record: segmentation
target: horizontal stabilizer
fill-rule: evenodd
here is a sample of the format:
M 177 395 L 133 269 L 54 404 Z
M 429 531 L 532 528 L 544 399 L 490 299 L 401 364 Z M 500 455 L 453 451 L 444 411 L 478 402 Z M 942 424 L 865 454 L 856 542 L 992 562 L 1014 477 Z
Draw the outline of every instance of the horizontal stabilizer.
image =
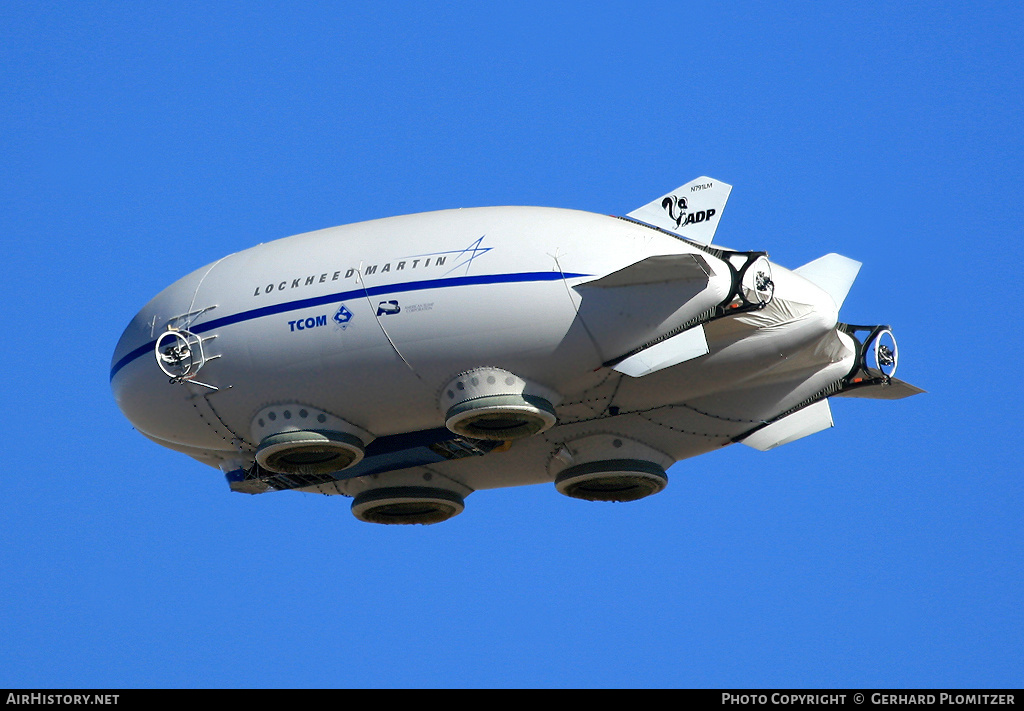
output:
M 832 297 L 837 309 L 841 308 L 860 270 L 862 263 L 834 253 L 829 253 L 794 270 L 794 272 L 824 290 Z
M 891 400 L 900 399 L 927 392 L 926 391 L 899 379 L 891 378 L 888 384 L 881 383 L 859 387 L 853 387 L 848 390 L 837 393 L 833 396 L 856 398 L 881 399 Z
M 622 361 L 614 366 L 614 370 L 638 378 L 698 357 L 707 354 L 709 350 L 703 326 L 697 326 L 658 343 Z
M 661 228 L 702 244 L 710 244 L 718 227 L 719 221 L 732 189 L 731 185 L 702 176 L 628 214 L 630 218 Z
M 766 451 L 829 428 L 833 426 L 833 421 L 827 399 L 823 399 L 757 431 L 740 441 L 744 444 L 760 451 Z
M 706 281 L 715 274 L 703 256 L 696 254 L 678 254 L 648 257 L 624 268 L 593 281 L 587 282 L 582 286 L 608 288 L 658 283 L 675 281 L 700 279 Z

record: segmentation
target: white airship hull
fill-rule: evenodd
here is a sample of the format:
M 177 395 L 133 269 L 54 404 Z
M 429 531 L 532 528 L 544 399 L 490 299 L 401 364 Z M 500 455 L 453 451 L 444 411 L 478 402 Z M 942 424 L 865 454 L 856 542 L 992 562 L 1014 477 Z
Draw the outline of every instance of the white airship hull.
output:
M 444 211 L 384 219 L 299 235 L 235 253 L 176 282 L 146 305 L 127 328 L 114 354 L 110 381 L 119 406 L 139 431 L 159 443 L 226 471 L 238 491 L 292 488 L 358 497 L 359 517 L 374 521 L 374 511 L 396 513 L 395 522 L 433 522 L 404 516 L 418 496 L 441 496 L 432 505 L 450 515 L 461 511 L 461 500 L 474 490 L 554 481 L 565 471 L 583 483 L 625 466 L 625 478 L 660 491 L 663 468 L 747 435 L 841 382 L 855 369 L 858 342 L 837 328 L 836 297 L 795 273 L 761 260 L 758 275 L 774 290 L 767 299 L 737 297 L 737 269 L 757 257 L 714 250 L 636 221 L 552 208 L 499 207 Z M 819 405 L 777 443 L 831 421 Z M 305 436 L 332 440 L 304 451 L 292 447 Z M 374 489 L 393 492 L 387 506 L 374 508 Z M 341 468 L 317 461 L 325 451 Z

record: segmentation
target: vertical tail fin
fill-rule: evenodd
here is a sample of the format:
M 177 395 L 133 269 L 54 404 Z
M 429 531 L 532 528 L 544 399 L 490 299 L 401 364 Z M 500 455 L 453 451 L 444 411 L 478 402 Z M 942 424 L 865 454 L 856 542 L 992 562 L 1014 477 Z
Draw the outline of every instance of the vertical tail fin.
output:
M 825 290 L 832 298 L 837 308 L 841 308 L 862 265 L 860 262 L 856 261 L 835 253 L 829 253 L 792 271 Z
M 719 221 L 731 192 L 732 186 L 708 177 L 702 176 L 628 214 L 630 218 L 664 229 L 701 244 L 710 244 L 718 227 Z

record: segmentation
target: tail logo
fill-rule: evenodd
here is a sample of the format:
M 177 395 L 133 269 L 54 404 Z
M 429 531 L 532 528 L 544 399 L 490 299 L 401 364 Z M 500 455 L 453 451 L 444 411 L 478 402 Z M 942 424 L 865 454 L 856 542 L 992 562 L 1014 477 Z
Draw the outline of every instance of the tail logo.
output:
M 684 225 L 699 223 L 712 218 L 716 213 L 716 209 L 701 210 L 689 212 L 688 202 L 686 197 L 678 197 L 674 195 L 666 196 L 662 201 L 662 206 L 667 212 L 669 216 L 675 223 L 677 229 Z

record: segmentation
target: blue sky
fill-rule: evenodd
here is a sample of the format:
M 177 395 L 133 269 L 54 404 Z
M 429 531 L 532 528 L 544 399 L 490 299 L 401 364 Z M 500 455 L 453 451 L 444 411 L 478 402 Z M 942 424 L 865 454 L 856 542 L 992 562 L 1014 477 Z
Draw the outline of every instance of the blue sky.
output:
M 1020 686 L 1024 671 L 1020 336 L 1017 313 L 1022 255 L 1024 10 L 1012 3 L 747 4 L 722 9 L 708 3 L 517 3 L 149 4 L 35 2 L 0 7 L 0 233 L 5 244 L 3 378 L 9 396 L 0 527 L 0 687 L 496 686 L 901 687 Z M 252 497 L 230 493 L 220 473 L 148 442 L 118 412 L 106 382 L 113 345 L 136 310 L 171 281 L 230 252 L 290 234 L 377 217 L 452 207 L 508 204 L 551 205 L 622 215 L 700 174 L 735 185 L 716 243 L 765 251 L 792 268 L 833 250 L 865 263 L 842 312 L 848 322 L 893 324 L 901 346 L 900 376 L 930 392 L 904 401 L 841 400 L 832 405 L 837 427 L 765 454 L 734 446 L 672 467 L 666 492 L 634 504 L 601 505 L 567 499 L 546 486 L 478 492 L 460 517 L 433 527 L 377 527 L 354 520 L 345 499 L 284 492 Z

